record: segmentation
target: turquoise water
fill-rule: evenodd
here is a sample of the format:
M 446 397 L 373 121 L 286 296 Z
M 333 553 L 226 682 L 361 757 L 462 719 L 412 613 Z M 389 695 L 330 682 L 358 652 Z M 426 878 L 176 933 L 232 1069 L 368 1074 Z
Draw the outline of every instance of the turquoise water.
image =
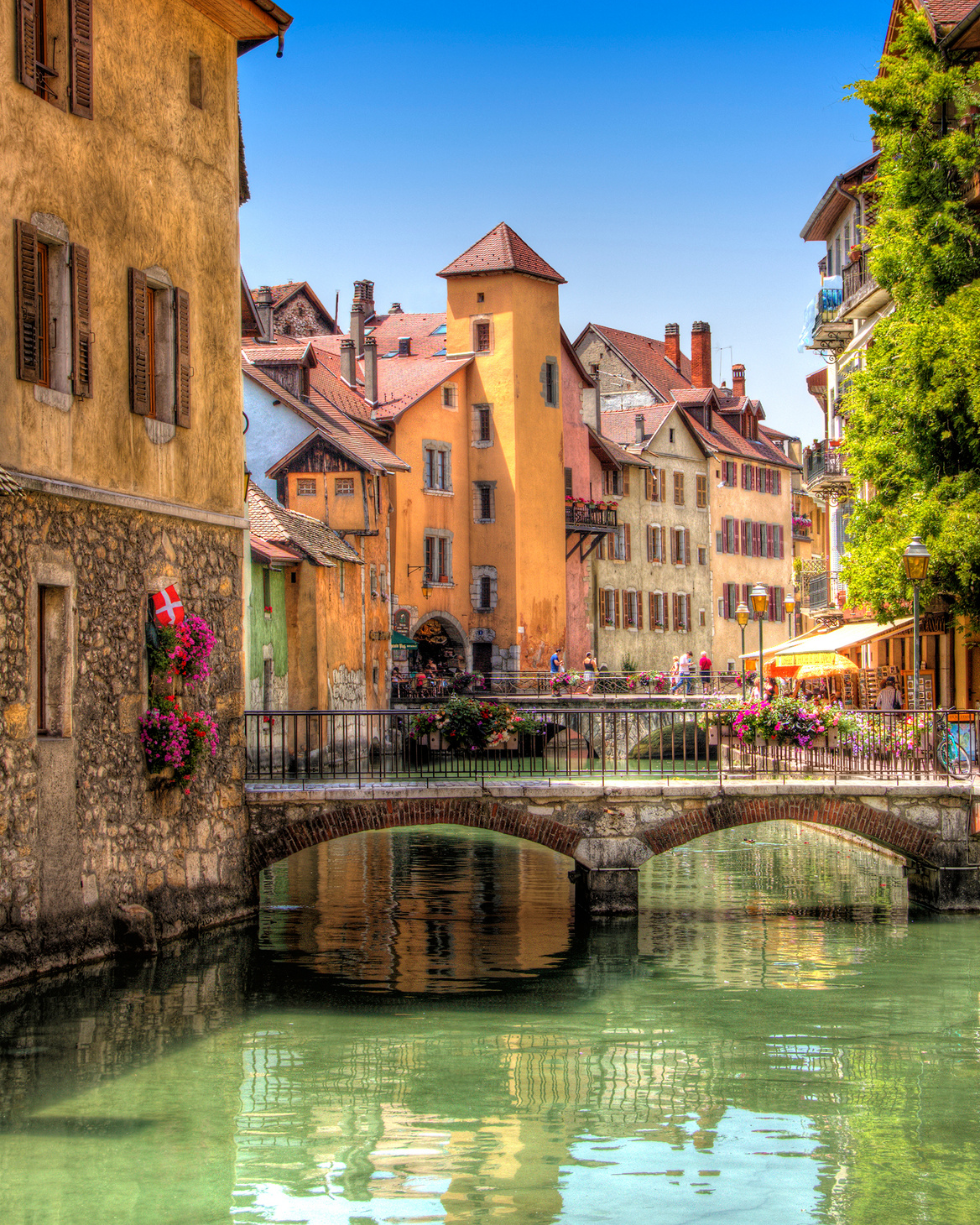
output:
M 676 1225 L 698 1222 L 972 1223 L 977 1217 L 974 1167 L 980 1145 L 980 918 L 945 918 L 908 910 L 900 865 L 817 832 L 776 825 L 714 835 L 646 866 L 641 879 L 641 919 L 588 926 L 576 921 L 566 859 L 504 837 L 446 828 L 360 835 L 303 853 L 267 872 L 259 931 L 224 931 L 146 962 L 96 968 L 0 994 L 0 1221 L 5 1225 L 101 1225 L 430 1222 L 653 1222 Z

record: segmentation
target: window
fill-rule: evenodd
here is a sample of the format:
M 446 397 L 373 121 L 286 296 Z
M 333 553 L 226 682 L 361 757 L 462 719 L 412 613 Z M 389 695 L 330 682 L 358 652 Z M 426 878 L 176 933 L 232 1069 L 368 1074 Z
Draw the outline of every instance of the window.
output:
M 675 505 L 684 505 L 685 500 L 684 483 L 684 473 L 675 471 L 673 474 L 673 490 L 674 494 L 673 499 Z
M 705 547 L 698 547 L 698 564 L 703 566 L 708 564 L 708 549 Z
M 187 292 L 165 282 L 162 270 L 143 271 L 132 267 L 129 271 L 130 283 L 131 408 L 138 415 L 188 428 L 191 422 L 189 298 Z
M 317 493 L 317 483 L 316 478 L 298 477 L 295 485 L 297 497 L 315 497 Z
M 497 571 L 495 566 L 473 566 L 470 590 L 471 603 L 476 612 L 491 612 L 497 606 Z
M 456 383 L 450 383 L 443 386 L 442 391 L 442 401 L 443 407 L 456 409 L 458 402 L 458 389 Z
M 659 502 L 658 479 L 657 469 L 645 469 L 645 497 L 647 501 Z
M 350 496 L 354 496 L 354 480 L 351 476 L 350 477 L 335 478 L 334 485 L 334 497 Z
M 691 628 L 691 595 L 680 593 L 675 593 L 672 598 L 673 620 L 673 627 L 676 632 L 689 632 Z
M 623 496 L 624 492 L 624 479 L 623 472 L 611 469 L 604 469 L 602 475 L 602 491 L 604 496 Z
M 636 629 L 638 625 L 638 599 L 636 591 L 629 590 L 623 592 L 623 611 L 624 627 Z
M 734 487 L 737 482 L 737 464 L 733 461 L 725 461 L 722 466 L 723 475 L 722 482 L 725 486 Z
M 618 619 L 618 591 L 607 588 L 600 591 L 600 612 L 602 623 L 605 627 L 614 627 Z
M 700 608 L 699 613 L 699 628 L 706 628 L 706 610 Z
M 697 508 L 702 509 L 707 508 L 708 502 L 707 498 L 708 496 L 707 477 L 704 475 L 697 475 L 696 480 L 696 504 Z
M 424 538 L 424 577 L 430 583 L 452 583 L 451 552 L 451 534 L 447 532 L 426 531 Z
M 483 303 L 485 300 L 485 294 L 482 292 L 478 292 L 476 296 L 477 303 Z
M 668 432 L 669 438 L 669 443 L 673 444 L 675 441 L 675 432 L 674 428 L 669 428 Z
M 666 601 L 664 594 L 660 592 L 655 592 L 649 594 L 649 630 L 662 629 L 666 627 L 665 619 Z
M 624 524 L 617 527 L 611 537 L 613 554 L 611 560 L 626 562 L 631 560 L 630 535 L 630 524 Z
M 92 118 L 93 94 L 92 0 L 17 0 L 17 42 L 18 78 L 23 85 L 55 105 L 83 118 Z
M 475 482 L 473 487 L 474 491 L 474 521 L 480 523 L 493 523 L 495 516 L 495 482 Z
M 345 598 L 345 563 L 341 560 L 338 564 L 339 572 L 338 578 L 339 588 L 339 594 L 341 598 Z
M 559 385 L 558 366 L 556 358 L 548 357 L 543 364 L 541 373 L 542 393 L 546 406 L 557 406 L 559 402 L 558 389 Z
M 201 57 L 191 51 L 189 55 L 188 72 L 188 85 L 189 101 L 191 105 L 199 109 L 203 109 L 203 66 Z
M 682 528 L 672 528 L 671 533 L 671 563 L 686 565 L 690 564 L 690 534 L 688 529 Z
M 473 446 L 488 447 L 493 444 L 492 405 L 488 404 L 473 404 L 472 434 Z
M 647 527 L 647 561 L 651 563 L 662 563 L 664 559 L 664 528 L 658 525 L 653 525 Z
M 424 488 L 430 491 L 451 492 L 451 467 L 450 463 L 451 451 L 449 444 L 428 442 L 424 445 L 423 454 L 423 474 Z
M 474 339 L 473 347 L 475 352 L 490 352 L 492 339 L 491 334 L 491 325 L 489 321 L 475 321 L 473 333 Z
M 386 567 L 382 566 L 379 573 L 379 593 L 381 599 L 386 600 L 388 595 L 386 577 Z
M 479 609 L 488 611 L 491 607 L 491 579 L 487 576 L 482 576 L 479 581 Z
M 89 252 L 85 247 L 67 242 L 67 230 L 60 222 L 56 222 L 57 234 L 49 233 L 32 223 L 17 221 L 15 225 L 18 378 L 58 393 L 87 397 L 92 395 L 91 370 L 92 343 L 89 280 Z M 58 401 L 59 407 L 68 408 L 71 403 Z

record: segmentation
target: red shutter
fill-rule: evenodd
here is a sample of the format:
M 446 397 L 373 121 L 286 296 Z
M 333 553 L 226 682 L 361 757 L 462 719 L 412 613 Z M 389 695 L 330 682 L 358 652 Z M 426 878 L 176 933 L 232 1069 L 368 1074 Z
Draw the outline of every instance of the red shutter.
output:
M 35 0 L 17 0 L 18 75 L 20 82 L 33 91 L 37 88 L 36 62 L 38 58 L 37 49 L 37 20 Z
M 776 527 L 777 535 L 777 555 L 779 559 L 784 559 L 784 528 L 780 525 Z
M 751 612 L 751 605 L 749 599 L 749 584 L 743 584 L 741 590 L 741 601 L 744 602 Z M 737 590 L 737 583 L 736 586 L 736 592 Z
M 741 469 L 742 485 L 742 489 L 748 489 L 750 485 L 751 469 L 749 465 L 743 464 Z
M 176 396 L 175 419 L 178 426 L 189 428 L 191 423 L 191 412 L 189 298 L 187 291 L 177 288 L 174 291 L 175 336 L 176 343 L 175 364 L 175 384 Z
M 642 592 L 636 592 L 636 607 L 637 627 L 638 631 L 643 629 L 643 607 Z
M 731 520 L 732 546 L 732 552 L 736 554 L 740 553 L 740 542 L 738 536 L 737 521 L 733 519 Z
M 133 412 L 145 416 L 150 415 L 151 407 L 149 380 L 149 346 L 151 341 L 148 335 L 147 302 L 147 281 L 144 271 L 130 268 L 130 335 L 131 357 L 130 363 L 131 407 Z
M 38 230 L 28 223 L 17 221 L 15 225 L 16 260 L 16 296 L 18 351 L 18 378 L 35 384 L 40 377 L 41 359 L 38 330 L 39 290 Z
M 93 49 L 92 26 L 92 0 L 70 0 L 69 4 L 70 75 L 71 113 L 89 119 L 93 118 Z
M 614 589 L 614 625 L 617 629 L 620 625 L 620 593 L 618 589 Z
M 781 472 L 778 470 L 774 470 L 774 488 L 773 492 L 777 495 L 781 494 Z
M 88 249 L 77 244 L 71 244 L 72 341 L 72 373 L 73 391 L 76 396 L 92 397 L 92 342 L 89 273 L 90 263 Z
M 774 585 L 767 588 L 769 602 L 768 609 L 768 620 L 773 621 L 777 620 L 776 599 L 776 594 Z
M 624 525 L 624 560 L 628 563 L 631 559 L 631 535 L 630 526 L 628 523 Z
M 749 521 L 742 520 L 741 523 L 741 544 L 742 554 L 745 556 L 749 556 L 749 546 L 748 542 L 749 526 Z

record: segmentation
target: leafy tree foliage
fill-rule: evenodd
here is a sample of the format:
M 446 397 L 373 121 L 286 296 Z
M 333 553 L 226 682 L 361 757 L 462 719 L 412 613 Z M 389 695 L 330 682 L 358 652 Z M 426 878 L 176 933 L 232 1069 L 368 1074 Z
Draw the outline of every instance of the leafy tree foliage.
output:
M 847 468 L 856 481 L 866 483 L 867 499 L 855 501 L 843 574 L 851 603 L 868 604 L 882 620 L 906 611 L 910 594 L 900 555 L 913 535 L 920 534 L 933 557 L 923 596 L 945 595 L 952 608 L 980 627 L 980 281 L 980 216 L 964 202 L 980 162 L 980 137 L 967 117 L 980 102 L 977 68 L 948 64 L 934 43 L 924 16 L 911 12 L 877 79 L 857 82 L 853 95 L 867 104 L 880 153 L 878 176 L 870 188 L 876 212 L 863 237 L 871 245 L 870 270 L 896 303 L 894 312 L 877 324 L 864 371 L 856 375 L 845 401 Z

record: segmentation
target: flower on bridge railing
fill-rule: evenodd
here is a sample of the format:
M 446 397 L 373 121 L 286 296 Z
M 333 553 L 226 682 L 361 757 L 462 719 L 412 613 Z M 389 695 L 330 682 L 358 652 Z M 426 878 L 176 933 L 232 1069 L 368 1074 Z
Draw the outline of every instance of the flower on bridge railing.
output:
M 836 731 L 842 743 L 849 743 L 858 726 L 857 716 L 850 712 L 809 701 L 800 701 L 783 695 L 771 702 L 762 701 L 747 704 L 735 714 L 732 724 L 735 734 L 742 743 L 760 738 L 785 746 L 808 748 L 817 737 Z
M 669 678 L 664 672 L 654 673 L 642 671 L 631 674 L 628 678 L 627 685 L 629 690 L 633 691 L 639 688 L 647 688 L 658 694 L 662 694 L 666 692 L 669 686 Z
M 409 729 L 410 736 L 415 739 L 440 735 L 454 752 L 462 754 L 498 747 L 514 733 L 514 709 L 506 704 L 454 695 L 443 705 L 432 710 L 421 712 L 412 719 Z
M 567 672 L 554 674 L 550 680 L 550 686 L 553 694 L 567 693 L 573 686 L 579 682 L 580 678 L 574 674 Z

